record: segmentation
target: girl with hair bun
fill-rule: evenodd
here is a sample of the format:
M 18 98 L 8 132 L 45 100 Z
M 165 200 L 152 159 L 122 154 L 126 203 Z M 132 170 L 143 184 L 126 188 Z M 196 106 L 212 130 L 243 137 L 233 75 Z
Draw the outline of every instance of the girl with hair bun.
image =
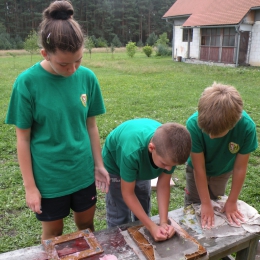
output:
M 95 117 L 106 112 L 98 80 L 92 71 L 80 65 L 83 56 L 84 36 L 79 25 L 73 18 L 74 9 L 70 2 L 64 0 L 53 2 L 43 12 L 43 19 L 40 25 L 40 41 L 42 46 L 41 53 L 44 59 L 19 75 L 14 84 L 6 120 L 6 124 L 14 124 L 16 128 L 18 158 L 25 189 L 27 206 L 35 213 L 37 218 L 42 224 L 42 240 L 61 235 L 63 231 L 63 219 L 73 210 L 75 222 L 79 230 L 89 228 L 94 231 L 93 221 L 94 217 L 96 200 L 96 187 L 104 192 L 108 192 L 109 182 L 109 175 L 104 167 L 101 155 L 100 139 Z

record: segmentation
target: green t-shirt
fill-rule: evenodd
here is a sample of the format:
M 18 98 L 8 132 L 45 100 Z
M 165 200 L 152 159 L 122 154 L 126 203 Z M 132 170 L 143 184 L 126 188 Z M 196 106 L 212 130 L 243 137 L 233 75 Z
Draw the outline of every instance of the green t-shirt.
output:
M 67 195 L 86 187 L 90 186 L 94 181 L 94 165 L 89 135 L 86 128 L 86 122 L 87 118 L 104 113 L 105 109 L 98 81 L 96 77 L 92 71 L 84 67 L 80 66 L 74 74 L 69 77 L 65 77 L 52 74 L 43 69 L 39 62 L 19 75 L 14 84 L 6 120 L 6 124 L 13 124 L 22 129 L 26 129 L 31 128 L 31 153 L 33 172 L 36 184 L 43 198 L 52 198 Z
M 216 176 L 232 171 L 237 154 L 246 154 L 250 153 L 256 149 L 258 145 L 257 141 L 256 128 L 255 124 L 248 114 L 243 110 L 241 119 L 238 122 L 233 129 L 232 129 L 224 136 L 220 138 L 211 139 L 206 133 L 202 132 L 197 123 L 198 116 L 198 112 L 194 113 L 187 121 L 186 125 L 191 135 L 192 141 L 192 153 L 204 153 L 205 160 L 206 172 L 208 176 Z M 188 159 L 188 163 L 192 168 L 191 156 Z
M 156 178 L 163 172 L 171 174 L 174 170 L 175 166 L 169 171 L 156 167 L 151 160 L 148 149 L 148 145 L 157 128 L 162 124 L 158 122 L 150 119 L 135 119 L 131 120 L 128 120 L 117 127 L 107 136 L 102 152 L 104 164 L 108 172 L 112 174 L 119 175 L 125 182 L 132 182 L 136 180 L 150 180 Z

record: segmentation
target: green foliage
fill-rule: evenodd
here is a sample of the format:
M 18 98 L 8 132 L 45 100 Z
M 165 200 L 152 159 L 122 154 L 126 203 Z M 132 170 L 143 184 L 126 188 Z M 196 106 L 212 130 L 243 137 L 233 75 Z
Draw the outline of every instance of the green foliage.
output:
M 137 43 L 137 47 L 141 47 L 140 48 L 144 46 L 142 40 L 141 42 L 141 38 Z
M 143 50 L 143 52 L 147 55 L 145 56 L 150 57 L 153 51 L 153 47 L 147 45 L 145 46 L 144 46 L 142 50 Z
M 146 41 L 146 44 L 150 46 L 154 46 L 155 45 L 157 40 L 158 40 L 158 37 L 154 32 L 150 34 Z
M 126 46 L 127 55 L 132 58 L 133 58 L 136 52 L 137 46 L 136 48 L 136 44 L 135 42 L 131 42 L 130 40 Z
M 97 40 L 97 46 L 95 47 L 107 47 L 107 42 L 103 37 L 99 37 Z
M 10 35 L 7 33 L 2 32 L 1 34 L 0 32 L 0 50 L 7 50 L 12 49 L 11 38 L 10 40 Z
M 112 45 L 113 43 L 113 46 L 118 47 L 122 47 L 122 44 L 118 36 L 116 35 L 115 35 L 111 42 Z
M 32 54 L 36 53 L 39 49 L 38 42 L 38 37 L 37 32 L 33 30 L 33 31 L 30 32 L 30 33 L 26 39 L 24 43 L 24 49 L 30 53 L 31 55 L 31 62 L 32 60 Z
M 168 46 L 169 40 L 167 37 L 167 33 L 165 31 L 163 34 L 159 35 L 159 39 L 156 41 L 156 45 L 164 45 Z
M 156 46 L 156 56 L 170 56 L 172 55 L 172 51 L 167 45 L 163 44 L 160 44 Z
M 92 50 L 95 46 L 95 45 L 91 37 L 86 37 L 88 38 L 85 38 L 84 44 L 85 42 L 85 47 L 88 51 L 91 59 L 91 57 Z

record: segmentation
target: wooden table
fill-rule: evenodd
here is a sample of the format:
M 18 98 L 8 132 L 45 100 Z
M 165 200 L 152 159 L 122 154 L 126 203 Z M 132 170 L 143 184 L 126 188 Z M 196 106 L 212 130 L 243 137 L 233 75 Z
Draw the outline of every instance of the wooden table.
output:
M 259 237 L 257 234 L 246 233 L 244 236 L 232 236 L 220 238 L 209 238 L 203 237 L 197 238 L 195 232 L 182 226 L 183 228 L 187 230 L 189 234 L 197 239 L 201 245 L 207 249 L 210 260 L 218 260 L 232 253 L 237 252 L 235 260 L 255 260 L 256 253 Z M 139 258 L 130 246 L 125 241 L 121 232 L 134 225 L 138 225 L 141 223 L 139 222 L 124 225 L 115 228 L 98 231 L 94 233 L 97 240 L 104 250 L 104 253 L 87 258 L 89 260 L 99 260 L 100 257 L 110 254 L 115 255 L 120 260 L 138 260 Z M 47 260 L 47 257 L 42 246 L 31 247 L 0 254 L 0 260 Z M 169 217 L 174 219 L 178 224 L 183 215 L 183 209 L 177 209 L 169 212 Z M 158 215 L 151 218 L 154 221 L 158 221 Z

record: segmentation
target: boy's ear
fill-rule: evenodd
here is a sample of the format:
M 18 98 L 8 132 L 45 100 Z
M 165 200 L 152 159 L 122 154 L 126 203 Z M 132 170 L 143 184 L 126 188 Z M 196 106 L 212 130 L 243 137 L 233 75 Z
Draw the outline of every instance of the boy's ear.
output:
M 155 146 L 151 141 L 148 145 L 148 148 L 149 152 L 153 152 L 155 150 Z

